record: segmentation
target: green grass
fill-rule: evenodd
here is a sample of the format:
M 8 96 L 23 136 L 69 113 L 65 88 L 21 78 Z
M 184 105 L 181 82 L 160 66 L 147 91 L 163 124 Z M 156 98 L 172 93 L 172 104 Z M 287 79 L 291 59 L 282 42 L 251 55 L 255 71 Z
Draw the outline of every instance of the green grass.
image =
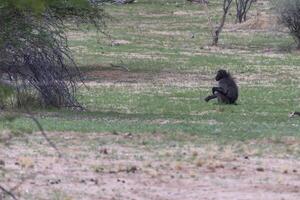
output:
M 224 142 L 287 136 L 300 137 L 299 130 L 300 121 L 296 118 L 290 120 L 287 116 L 290 111 L 300 110 L 299 70 L 300 62 L 300 57 L 298 53 L 293 51 L 293 40 L 288 34 L 274 31 L 244 31 L 248 34 L 231 31 L 221 34 L 219 49 L 214 50 L 207 47 L 210 43 L 210 34 L 204 10 L 199 5 L 191 4 L 184 0 L 152 1 L 140 0 L 136 3 L 122 6 L 107 6 L 106 10 L 113 18 L 108 22 L 109 32 L 113 40 L 124 40 L 129 43 L 112 46 L 109 38 L 102 35 L 96 36 L 93 28 L 77 37 L 70 37 L 70 46 L 77 61 L 84 72 L 91 72 L 111 69 L 100 66 L 106 66 L 123 63 L 132 72 L 154 76 L 164 72 L 171 72 L 183 76 L 188 73 L 204 75 L 212 80 L 199 80 L 198 86 L 178 85 L 172 83 L 164 84 L 152 82 L 133 84 L 113 84 L 109 86 L 101 84 L 88 90 L 81 87 L 78 93 L 78 99 L 89 110 L 85 112 L 79 112 L 67 110 L 34 110 L 46 131 L 108 132 L 144 134 L 160 133 L 168 135 L 185 134 L 198 136 L 210 140 Z M 240 98 L 236 106 L 219 105 L 213 102 L 207 103 L 202 100 L 210 91 L 209 85 L 213 85 L 212 81 L 215 71 L 220 68 L 229 69 L 238 79 L 240 83 Z M 0 123 L 0 129 L 8 128 L 18 130 L 37 130 L 31 120 L 21 117 L 10 123 Z M 213 19 L 218 19 L 220 14 L 213 9 L 220 8 L 216 1 L 212 1 L 211 7 Z M 255 15 L 256 10 L 263 10 L 267 8 L 255 7 L 250 15 Z M 233 14 L 227 23 L 234 23 Z M 94 81 L 101 81 L 94 77 Z
M 39 119 L 43 126 L 46 130 L 57 131 L 100 132 L 129 132 L 139 134 L 146 134 L 155 132 L 169 134 L 183 133 L 219 141 L 221 142 L 265 138 L 263 137 L 299 136 L 299 124 L 297 119 L 289 119 L 286 114 L 293 109 L 300 109 L 298 103 L 295 99 L 299 96 L 299 92 L 289 88 L 283 87 L 275 89 L 271 87 L 241 87 L 241 98 L 237 105 L 230 106 L 220 105 L 213 103 L 206 103 L 199 97 L 204 97 L 209 91 L 192 88 L 161 87 L 158 89 L 153 87 L 136 90 L 132 88 L 118 87 L 102 87 L 100 88 L 94 88 L 89 91 L 81 91 L 79 98 L 89 110 L 88 112 L 55 111 L 44 113 L 41 110 Z M 34 123 L 28 119 L 20 118 L 13 122 L 12 128 L 29 130 L 34 127 Z

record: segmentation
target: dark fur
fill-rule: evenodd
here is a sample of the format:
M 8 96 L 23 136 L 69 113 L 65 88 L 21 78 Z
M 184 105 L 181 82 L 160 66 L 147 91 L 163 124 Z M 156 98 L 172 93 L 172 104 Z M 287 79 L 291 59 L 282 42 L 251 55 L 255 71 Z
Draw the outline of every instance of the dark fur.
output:
M 208 102 L 210 100 L 217 98 L 219 103 L 231 104 L 235 104 L 235 103 L 238 98 L 238 88 L 234 80 L 229 73 L 225 70 L 222 70 L 222 69 L 218 71 L 216 76 L 215 78 L 217 82 L 218 80 L 218 87 L 213 87 L 212 90 L 212 95 L 207 96 L 204 100 Z

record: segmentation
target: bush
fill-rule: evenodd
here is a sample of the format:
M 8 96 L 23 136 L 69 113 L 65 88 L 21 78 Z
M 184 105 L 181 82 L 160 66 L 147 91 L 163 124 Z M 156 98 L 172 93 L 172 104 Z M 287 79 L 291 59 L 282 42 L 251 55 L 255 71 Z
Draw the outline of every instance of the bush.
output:
M 31 90 L 33 87 L 44 104 L 59 107 L 80 107 L 80 104 L 76 101 L 75 94 L 77 81 L 80 80 L 80 74 L 69 50 L 66 33 L 71 23 L 73 28 L 79 28 L 79 24 L 83 23 L 92 24 L 101 32 L 104 24 L 104 13 L 101 5 L 105 0 L 34 0 L 17 0 L 13 1 L 9 0 L 0 0 L 0 80 L 10 81 L 19 88 Z
M 279 15 L 280 21 L 289 29 L 291 34 L 294 38 L 297 43 L 297 48 L 300 49 L 300 0 L 287 0 L 281 1 L 283 0 L 277 0 L 276 3 L 277 11 Z

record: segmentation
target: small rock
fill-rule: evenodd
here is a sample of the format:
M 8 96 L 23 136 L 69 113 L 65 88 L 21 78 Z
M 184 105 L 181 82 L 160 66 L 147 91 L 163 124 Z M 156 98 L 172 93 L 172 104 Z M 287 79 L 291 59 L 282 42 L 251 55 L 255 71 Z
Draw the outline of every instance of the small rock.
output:
M 198 160 L 196 163 L 197 168 L 198 167 L 202 167 L 205 163 L 205 161 L 203 160 Z
M 98 185 L 98 180 L 93 178 L 91 178 L 90 181 L 94 183 L 96 185 Z
M 48 180 L 49 184 L 51 184 L 52 185 L 61 183 L 61 180 L 59 179 L 55 179 L 57 180 Z
M 114 130 L 112 133 L 114 135 L 119 135 L 119 133 L 118 132 Z
M 86 183 L 86 181 L 82 179 L 81 181 L 80 179 L 80 183 Z
M 100 148 L 100 153 L 103 154 L 107 155 L 108 154 L 108 150 L 106 148 L 102 148 L 101 150 Z
M 257 170 L 255 171 L 263 172 L 264 170 L 264 168 L 260 167 L 259 167 L 255 169 Z
M 132 138 L 133 134 L 132 136 L 132 133 L 126 133 L 124 137 L 127 138 Z
M 137 167 L 135 166 L 131 166 L 132 167 L 128 167 L 126 170 L 127 173 L 131 173 L 129 172 L 134 173 L 137 171 Z
M 216 165 L 215 168 L 220 168 L 224 169 L 225 168 L 223 164 L 218 164 L 220 165 Z
M 2 160 L 0 160 L 0 164 L 1 166 L 5 166 L 5 162 Z

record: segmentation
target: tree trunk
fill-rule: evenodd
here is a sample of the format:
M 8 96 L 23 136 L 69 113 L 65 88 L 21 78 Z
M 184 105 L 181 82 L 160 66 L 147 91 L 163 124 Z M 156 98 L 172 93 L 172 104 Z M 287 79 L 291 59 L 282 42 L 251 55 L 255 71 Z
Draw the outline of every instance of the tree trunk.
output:
M 213 32 L 212 30 L 212 38 L 213 36 L 212 46 L 217 46 L 218 44 L 219 36 L 225 24 L 226 18 L 230 7 L 233 0 L 224 0 L 223 7 L 223 15 L 221 19 L 220 24 Z
M 247 14 L 253 3 L 257 1 L 255 0 L 235 0 L 236 6 L 236 23 L 239 22 L 237 23 L 242 23 L 242 22 L 247 20 Z
M 212 46 L 217 46 L 218 45 L 219 35 L 220 32 L 216 31 L 214 31 L 213 39 L 212 44 Z

